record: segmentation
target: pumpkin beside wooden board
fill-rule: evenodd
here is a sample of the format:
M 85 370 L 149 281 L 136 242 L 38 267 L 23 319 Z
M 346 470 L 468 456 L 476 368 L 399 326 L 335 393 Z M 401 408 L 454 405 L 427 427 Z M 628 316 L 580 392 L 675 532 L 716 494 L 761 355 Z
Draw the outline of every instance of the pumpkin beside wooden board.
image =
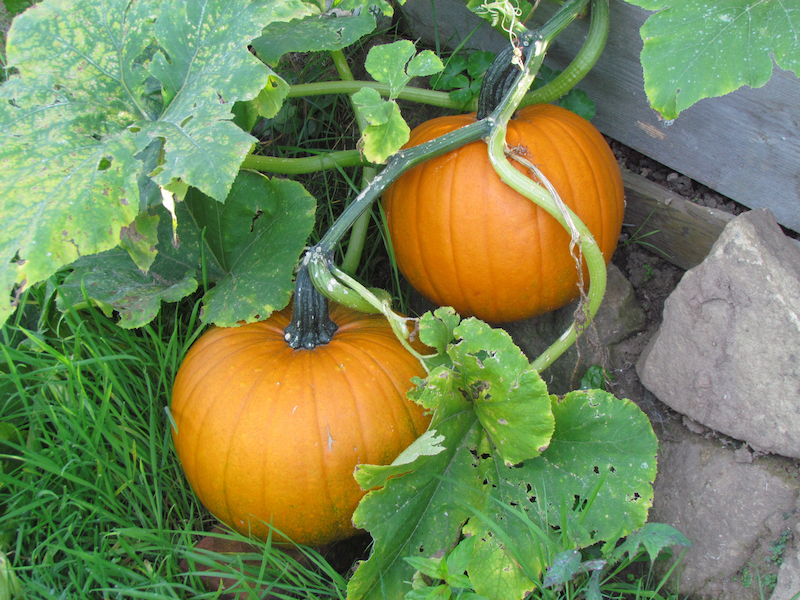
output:
M 428 300 L 438 305 L 453 306 L 461 316 L 475 316 L 493 324 L 530 318 L 564 306 L 579 296 L 579 277 L 575 261 L 570 255 L 570 236 L 554 218 L 502 182 L 491 166 L 485 141 L 477 141 L 413 167 L 388 188 L 383 197 L 389 232 L 398 266 L 408 282 Z M 511 149 L 516 147 L 550 180 L 562 199 L 590 229 L 608 264 L 617 244 L 622 225 L 625 205 L 621 171 L 605 139 L 588 121 L 563 108 L 545 103 L 522 108 L 509 123 L 506 140 Z M 413 129 L 407 147 L 414 146 L 473 122 L 475 115 L 459 115 L 434 118 Z M 515 162 L 516 168 L 530 176 L 525 167 Z

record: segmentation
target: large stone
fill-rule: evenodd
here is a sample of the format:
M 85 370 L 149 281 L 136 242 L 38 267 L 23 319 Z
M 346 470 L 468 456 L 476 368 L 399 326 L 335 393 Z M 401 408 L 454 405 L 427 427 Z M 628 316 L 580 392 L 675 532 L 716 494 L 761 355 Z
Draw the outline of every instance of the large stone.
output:
M 633 288 L 619 269 L 612 262 L 607 269 L 607 289 L 603 300 L 591 324 L 575 345 L 571 347 L 547 369 L 542 372 L 542 377 L 548 384 L 550 393 L 564 394 L 576 387 L 588 368 L 594 365 L 600 365 L 612 371 L 619 367 L 614 360 L 623 353 L 616 352 L 618 345 L 632 335 L 644 329 L 646 325 L 646 315 L 636 301 Z M 534 318 L 501 325 L 530 360 L 534 360 L 564 333 L 573 322 L 578 303 L 576 301 L 567 306 Z
M 727 225 L 704 262 L 687 272 L 666 302 L 662 325 L 638 361 L 636 369 L 643 384 L 663 402 L 679 412 L 706 426 L 749 444 L 759 450 L 800 459 L 800 249 L 782 233 L 771 213 L 764 208 L 742 214 Z
M 761 596 L 758 579 L 764 584 L 794 585 L 798 573 L 791 568 L 797 551 L 792 534 L 800 525 L 800 513 L 797 508 L 800 479 L 796 463 L 788 458 L 764 455 L 744 461 L 743 454 L 750 454 L 746 446 L 739 447 L 694 424 L 693 429 L 706 433 L 698 434 L 673 421 L 667 436 L 662 436 L 653 507 L 649 516 L 650 521 L 672 525 L 692 541 L 676 569 L 680 579 L 673 583 L 681 598 L 725 600 L 757 600 L 770 596 L 768 587 Z M 775 600 L 789 600 L 790 596 L 776 596 Z

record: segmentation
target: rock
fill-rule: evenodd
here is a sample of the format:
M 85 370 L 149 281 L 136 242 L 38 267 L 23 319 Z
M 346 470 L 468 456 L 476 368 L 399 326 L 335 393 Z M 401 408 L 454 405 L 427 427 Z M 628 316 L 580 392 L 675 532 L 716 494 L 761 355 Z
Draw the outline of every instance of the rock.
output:
M 637 371 L 643 384 L 664 403 L 701 424 L 749 444 L 755 450 L 800 458 L 800 249 L 782 233 L 771 213 L 764 208 L 741 214 L 727 225 L 704 262 L 687 272 L 665 303 L 663 323 L 637 362 Z
M 725 446 L 712 436 L 697 435 L 674 421 L 663 439 L 659 456 L 659 471 L 654 485 L 655 498 L 648 520 L 672 525 L 692 541 L 676 570 L 680 578 L 675 584 L 681 598 L 725 600 L 756 600 L 761 598 L 758 580 L 759 575 L 763 584 L 775 583 L 781 576 L 788 586 L 795 585 L 797 572 L 788 565 L 784 575 L 778 575 L 778 563 L 789 564 L 794 560 L 793 532 L 800 526 L 800 513 L 797 509 L 800 486 L 800 475 L 795 461 L 783 457 L 763 456 L 748 463 L 739 462 L 732 444 Z M 672 563 L 658 567 L 665 572 Z M 770 597 L 768 588 L 762 597 Z
M 645 328 L 646 316 L 635 300 L 633 288 L 618 268 L 610 263 L 607 270 L 607 287 L 605 297 L 594 319 L 594 328 L 589 328 L 579 342 L 577 351 L 574 345 L 541 374 L 551 393 L 564 394 L 577 386 L 589 366 L 596 365 L 605 365 L 611 372 L 617 367 L 616 363 L 625 360 L 627 354 L 618 346 L 631 335 Z M 530 360 L 534 360 L 565 332 L 572 322 L 577 305 L 577 300 L 564 308 L 534 318 L 501 325 Z M 418 314 L 436 308 L 411 289 L 411 308 Z
M 562 394 L 576 388 L 588 368 L 593 365 L 604 365 L 611 371 L 618 367 L 613 360 L 625 353 L 617 351 L 616 346 L 635 333 L 645 329 L 646 315 L 636 301 L 632 286 L 616 266 L 610 263 L 607 269 L 607 287 L 604 299 L 594 318 L 594 328 L 589 328 L 580 339 L 576 349 L 574 345 L 541 374 L 551 393 Z M 577 300 L 564 308 L 534 318 L 501 325 L 531 361 L 535 359 L 563 334 L 572 323 L 577 305 Z

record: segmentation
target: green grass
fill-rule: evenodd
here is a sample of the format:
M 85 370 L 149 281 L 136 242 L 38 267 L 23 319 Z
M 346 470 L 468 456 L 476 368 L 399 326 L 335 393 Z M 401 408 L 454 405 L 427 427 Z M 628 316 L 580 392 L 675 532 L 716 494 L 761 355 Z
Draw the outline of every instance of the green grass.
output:
M 3 442 L 0 453 L 0 548 L 28 598 L 218 598 L 218 593 L 206 591 L 198 571 L 203 564 L 232 579 L 232 585 L 256 590 L 269 585 L 275 597 L 342 598 L 345 582 L 317 553 L 304 548 L 305 566 L 267 543 L 256 542 L 251 556 L 233 556 L 194 549 L 196 543 L 215 522 L 200 505 L 185 480 L 173 449 L 167 411 L 171 386 L 177 366 L 200 329 L 195 304 L 184 303 L 171 310 L 166 307 L 157 321 L 138 331 L 125 331 L 97 310 L 61 315 L 49 313 L 47 297 L 41 290 L 22 299 L 28 304 L 3 328 L 0 349 L 0 419 Z M 231 541 L 250 541 L 233 533 L 220 536 Z M 254 561 L 240 572 L 244 560 Z M 0 594 L 3 598 L 3 581 L 0 577 Z

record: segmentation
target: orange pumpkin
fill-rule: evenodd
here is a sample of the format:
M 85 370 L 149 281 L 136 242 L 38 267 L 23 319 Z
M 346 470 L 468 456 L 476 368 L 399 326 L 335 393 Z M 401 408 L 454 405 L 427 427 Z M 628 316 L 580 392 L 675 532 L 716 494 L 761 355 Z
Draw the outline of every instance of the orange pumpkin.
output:
M 363 494 L 352 475 L 357 463 L 388 464 L 426 429 L 429 421 L 422 408 L 404 397 L 414 376 L 426 376 L 418 360 L 401 346 L 383 315 L 367 315 L 333 304 L 329 316 L 339 327 L 330 343 L 311 349 L 292 349 L 284 339 L 284 330 L 292 316 L 290 308 L 274 313 L 268 320 L 232 328 L 211 328 L 192 346 L 180 368 L 174 384 L 171 412 L 174 419 L 173 441 L 188 480 L 202 503 L 220 520 L 242 533 L 267 538 L 270 523 L 295 542 L 317 546 L 356 534 L 350 518 Z
M 565 306 L 579 295 L 577 268 L 569 252 L 569 236 L 554 218 L 502 182 L 492 168 L 484 141 L 476 141 L 410 169 L 383 193 L 383 201 L 396 260 L 403 275 L 417 291 L 434 304 L 452 306 L 463 316 L 476 316 L 493 324 L 532 317 Z M 508 146 L 524 148 L 528 160 L 536 165 L 554 186 L 563 201 L 582 219 L 596 240 L 608 264 L 616 246 L 624 214 L 624 191 L 619 165 L 601 134 L 586 120 L 565 109 L 541 103 L 524 108 L 509 123 L 506 139 Z M 413 129 L 407 147 L 415 146 L 475 121 L 474 114 L 435 118 Z M 517 169 L 533 177 L 523 166 L 513 160 Z

